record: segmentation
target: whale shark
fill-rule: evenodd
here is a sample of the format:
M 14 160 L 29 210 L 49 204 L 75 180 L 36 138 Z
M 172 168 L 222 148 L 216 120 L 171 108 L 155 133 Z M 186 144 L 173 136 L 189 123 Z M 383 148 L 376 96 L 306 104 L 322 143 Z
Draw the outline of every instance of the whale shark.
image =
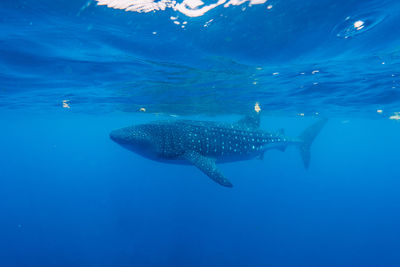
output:
M 126 127 L 112 131 L 109 136 L 113 141 L 125 148 L 149 159 L 157 161 L 176 164 L 193 165 L 214 181 L 225 187 L 232 187 L 233 185 L 218 168 L 215 164 L 254 159 L 255 158 L 263 159 L 265 152 L 272 149 L 283 151 L 290 145 L 296 146 L 299 150 L 303 162 L 306 169 L 310 166 L 310 148 L 315 138 L 326 123 L 327 119 L 320 119 L 302 132 L 298 137 L 292 138 L 286 136 L 283 129 L 276 132 L 270 132 L 260 129 L 260 117 L 259 113 L 248 115 L 235 123 L 227 123 L 208 121 L 182 120 L 173 120 L 159 121 Z

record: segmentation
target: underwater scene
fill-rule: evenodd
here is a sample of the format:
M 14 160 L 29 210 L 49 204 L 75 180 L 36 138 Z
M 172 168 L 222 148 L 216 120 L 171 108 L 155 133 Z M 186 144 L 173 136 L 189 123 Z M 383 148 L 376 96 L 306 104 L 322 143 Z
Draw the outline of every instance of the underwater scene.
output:
M 330 266 L 400 266 L 400 0 L 138 0 L 0 0 L 0 266 Z

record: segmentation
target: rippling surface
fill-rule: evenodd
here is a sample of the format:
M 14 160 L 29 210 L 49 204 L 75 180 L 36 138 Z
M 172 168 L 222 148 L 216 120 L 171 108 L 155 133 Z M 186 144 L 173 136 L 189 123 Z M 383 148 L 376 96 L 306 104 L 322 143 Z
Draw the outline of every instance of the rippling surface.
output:
M 400 65 L 398 25 L 400 21 L 400 5 L 395 1 L 274 1 L 253 5 L 249 2 L 239 2 L 235 5 L 219 6 L 197 17 L 190 17 L 173 8 L 146 13 L 130 12 L 109 8 L 94 1 L 82 1 L 54 2 L 41 0 L 37 1 L 5 1 L 1 2 L 0 47 L 0 105 L 5 108 L 26 109 L 61 108 L 66 101 L 71 111 L 103 113 L 116 110 L 137 111 L 144 107 L 147 111 L 182 114 L 201 113 L 215 114 L 226 113 L 241 113 L 259 103 L 265 112 L 293 115 L 300 113 L 352 114 L 375 117 L 378 109 L 383 111 L 380 115 L 386 118 L 399 111 L 400 95 Z

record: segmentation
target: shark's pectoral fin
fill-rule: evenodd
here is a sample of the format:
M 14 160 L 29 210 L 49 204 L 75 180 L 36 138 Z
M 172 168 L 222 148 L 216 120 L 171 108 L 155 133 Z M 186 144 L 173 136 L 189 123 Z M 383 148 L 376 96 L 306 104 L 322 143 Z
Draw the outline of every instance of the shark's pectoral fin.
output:
M 188 151 L 184 154 L 184 158 L 190 162 L 204 173 L 213 180 L 223 186 L 229 187 L 233 186 L 229 180 L 224 177 L 224 176 L 217 167 L 214 159 L 206 157 L 194 151 Z

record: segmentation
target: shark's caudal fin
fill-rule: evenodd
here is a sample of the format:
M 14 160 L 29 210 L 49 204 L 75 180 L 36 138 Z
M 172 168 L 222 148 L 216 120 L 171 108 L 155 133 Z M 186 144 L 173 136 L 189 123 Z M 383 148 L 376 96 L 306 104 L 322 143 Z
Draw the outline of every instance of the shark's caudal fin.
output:
M 310 153 L 310 149 L 313 142 L 315 138 L 321 130 L 327 121 L 327 119 L 322 119 L 320 120 L 304 130 L 298 138 L 300 142 L 299 143 L 298 147 L 304 164 L 305 168 L 308 169 L 310 161 L 311 154 Z

